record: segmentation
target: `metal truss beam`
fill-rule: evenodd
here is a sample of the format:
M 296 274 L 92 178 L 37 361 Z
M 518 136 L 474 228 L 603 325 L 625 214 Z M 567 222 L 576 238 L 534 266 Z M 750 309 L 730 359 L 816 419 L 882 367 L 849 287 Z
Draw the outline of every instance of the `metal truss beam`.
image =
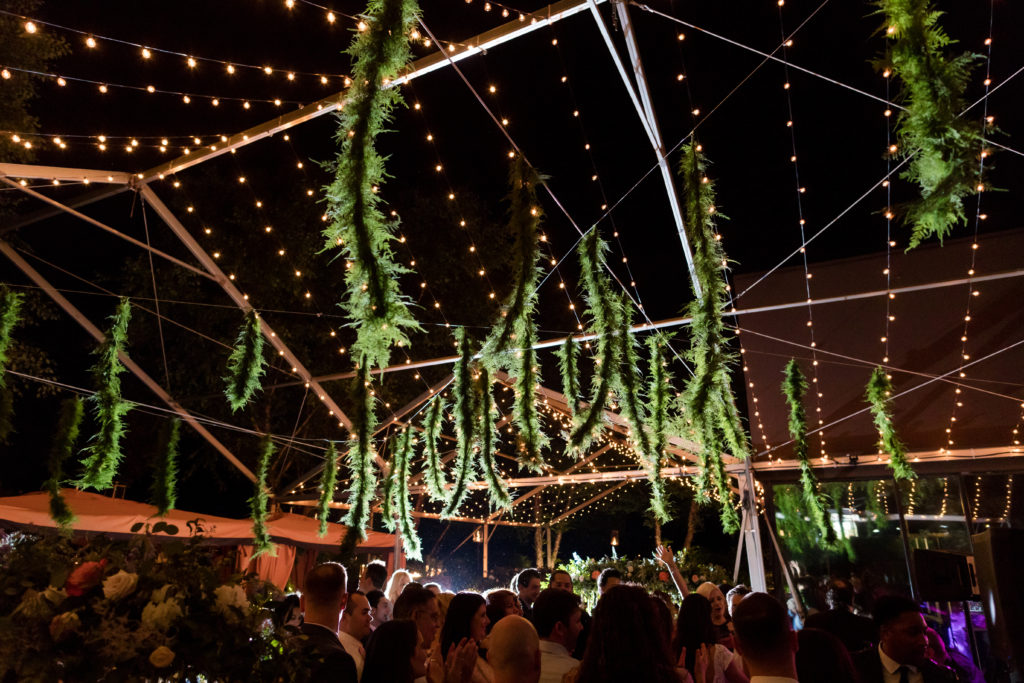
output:
M 124 172 L 36 165 L 9 163 L 0 163 L 0 176 L 28 179 L 38 179 L 50 181 L 91 184 L 92 183 L 105 183 L 121 185 L 127 185 L 131 180 L 131 174 Z

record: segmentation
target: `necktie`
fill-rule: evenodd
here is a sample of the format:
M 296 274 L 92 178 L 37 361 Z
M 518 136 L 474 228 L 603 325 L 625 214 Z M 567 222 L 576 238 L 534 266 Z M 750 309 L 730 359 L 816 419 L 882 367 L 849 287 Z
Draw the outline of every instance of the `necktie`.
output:
M 909 683 L 909 674 L 910 672 L 909 667 L 904 666 L 900 666 L 897 670 L 900 675 L 899 683 Z

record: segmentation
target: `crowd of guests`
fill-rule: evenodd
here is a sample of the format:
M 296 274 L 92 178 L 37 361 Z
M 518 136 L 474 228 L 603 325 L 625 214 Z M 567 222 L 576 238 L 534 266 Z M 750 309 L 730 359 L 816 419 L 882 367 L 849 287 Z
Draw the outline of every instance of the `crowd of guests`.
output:
M 829 591 L 830 609 L 811 616 L 798 632 L 788 608 L 769 594 L 705 583 L 691 591 L 665 548 L 655 554 L 671 571 L 682 602 L 628 582 L 613 567 L 602 571 L 598 579 L 599 598 L 591 615 L 584 609 L 567 572 L 557 570 L 546 576 L 536 568 L 521 571 L 508 589 L 452 594 L 436 584 L 421 585 L 402 569 L 389 576 L 383 563 L 373 561 L 363 569 L 358 590 L 348 593 L 346 569 L 336 562 L 318 565 L 308 574 L 298 606 L 298 629 L 291 645 L 308 656 L 310 680 L 355 683 L 615 683 L 635 681 L 667 683 L 974 683 L 970 673 L 954 666 L 939 636 L 928 628 L 916 601 L 891 595 L 877 599 L 871 619 L 853 613 L 849 584 L 836 580 Z

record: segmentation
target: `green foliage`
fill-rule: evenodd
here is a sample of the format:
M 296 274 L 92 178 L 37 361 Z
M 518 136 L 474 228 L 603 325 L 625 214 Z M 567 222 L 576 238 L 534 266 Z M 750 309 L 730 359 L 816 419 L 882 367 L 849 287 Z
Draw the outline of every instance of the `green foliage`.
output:
M 891 39 L 885 57 L 876 62 L 876 68 L 889 70 L 904 83 L 899 98 L 904 106 L 897 119 L 897 141 L 901 156 L 913 156 L 901 177 L 918 184 L 921 197 L 904 207 L 904 222 L 912 226 L 909 248 L 934 235 L 941 241 L 957 225 L 966 223 L 963 199 L 975 193 L 982 180 L 980 158 L 984 139 L 981 124 L 960 116 L 965 107 L 964 94 L 972 68 L 979 55 L 968 53 L 949 55 L 945 49 L 956 42 L 947 35 L 939 23 L 943 13 L 934 9 L 932 0 L 879 0 L 875 4 L 886 21 L 882 29 Z
M 457 444 L 456 469 L 454 486 L 442 511 L 442 517 L 453 517 L 465 499 L 468 491 L 468 484 L 475 476 L 473 452 L 475 440 L 475 405 L 471 365 L 473 358 L 470 342 L 464 328 L 457 328 L 455 334 L 459 352 L 459 359 L 455 364 L 453 389 L 454 401 L 454 419 Z
M 368 366 L 363 363 L 352 383 L 352 393 L 355 410 L 351 417 L 353 423 L 349 451 L 350 484 L 348 492 L 348 502 L 350 507 L 344 522 L 350 528 L 342 542 L 343 555 L 353 550 L 359 542 L 366 539 L 366 530 L 370 524 L 372 498 L 376 489 L 376 471 L 374 465 L 375 451 L 373 441 L 373 432 L 376 422 L 374 398 L 369 389 L 371 380 Z
M 249 500 L 250 509 L 253 522 L 253 543 L 255 551 L 253 557 L 269 552 L 274 552 L 274 545 L 271 540 L 267 527 L 269 498 L 267 482 L 271 461 L 275 448 L 269 436 L 265 436 L 261 441 L 257 473 L 257 478 L 253 495 Z
M 0 443 L 7 443 L 9 437 L 13 431 L 13 394 L 6 381 L 6 369 L 10 360 L 12 341 L 12 331 L 18 324 L 20 320 L 20 312 L 23 302 L 23 295 L 12 291 L 4 285 L 0 287 Z
M 873 371 L 866 388 L 866 398 L 873 416 L 875 425 L 879 433 L 879 450 L 890 455 L 888 466 L 892 469 L 895 480 L 916 478 L 916 475 L 906 458 L 906 448 L 899 438 L 893 425 L 891 408 L 889 404 L 889 397 L 892 392 L 892 384 L 884 368 L 880 366 Z
M 683 147 L 680 172 L 683 180 L 684 221 L 692 248 L 695 272 L 701 288 L 687 308 L 691 319 L 691 344 L 686 356 L 693 368 L 693 375 L 687 383 L 684 400 L 686 414 L 701 445 L 701 470 L 696 479 L 698 496 L 706 501 L 714 488 L 720 501 L 723 528 L 728 532 L 737 531 L 739 522 L 721 454 L 724 449 L 741 458 L 748 457 L 747 438 L 736 409 L 731 387 L 730 368 L 735 361 L 735 354 L 729 351 L 723 319 L 726 303 L 724 274 L 726 261 L 720 242 L 716 239 L 714 185 L 706 175 L 707 163 L 695 142 Z
M 323 232 L 328 250 L 339 246 L 346 264 L 346 292 L 341 303 L 351 327 L 356 329 L 356 341 L 351 345 L 352 357 L 368 367 L 387 365 L 392 345 L 409 345 L 409 332 L 421 330 L 410 310 L 410 302 L 400 291 L 399 276 L 409 270 L 397 263 L 392 247 L 397 221 L 388 220 L 381 208 L 382 199 L 377 193 L 385 178 L 384 159 L 374 148 L 375 139 L 391 121 L 395 107 L 404 104 L 399 88 L 382 87 L 395 78 L 411 59 L 408 37 L 420 14 L 415 0 L 370 0 L 364 16 L 367 29 L 357 33 L 347 52 L 352 59 L 352 84 L 347 94 L 344 107 L 338 115 L 337 140 L 341 148 L 333 164 L 335 179 L 326 189 L 330 224 Z
M 536 393 L 539 382 L 537 354 L 533 347 L 536 341 L 534 324 L 530 320 L 521 328 L 523 348 L 519 351 L 518 368 L 515 379 L 513 411 L 513 421 L 518 428 L 520 464 L 536 472 L 542 472 L 545 465 L 543 450 L 548 446 L 549 440 L 546 434 L 542 431 L 539 414 L 536 404 Z
M 84 410 L 83 401 L 76 396 L 63 401 L 55 439 L 48 459 L 49 478 L 42 486 L 48 492 L 50 500 L 50 515 L 62 531 L 68 532 L 76 518 L 60 492 L 64 476 L 63 465 L 71 456 L 78 437 L 80 425 Z
M 421 560 L 421 542 L 411 512 L 409 501 L 408 484 L 410 473 L 410 462 L 413 454 L 412 427 L 408 425 L 399 436 L 397 445 L 393 452 L 391 471 L 385 485 L 385 492 L 383 496 L 384 509 L 382 515 L 384 522 L 392 532 L 397 527 L 401 532 L 406 555 L 413 560 Z
M 440 438 L 444 413 L 444 402 L 439 394 L 430 400 L 424 419 L 423 428 L 424 454 L 425 458 L 425 476 L 428 495 L 436 502 L 448 502 L 449 493 L 446 488 L 446 480 L 442 465 L 438 444 Z
M 397 470 L 396 462 L 400 455 L 400 451 L 403 447 L 409 445 L 404 443 L 407 430 L 403 431 L 398 437 L 398 445 L 392 447 L 391 458 L 388 464 L 388 474 L 383 479 L 381 499 L 381 511 L 382 521 L 389 531 L 394 532 L 397 526 L 394 517 L 394 496 L 396 487 L 395 474 Z
M 92 437 L 90 445 L 83 451 L 87 454 L 83 461 L 85 471 L 77 483 L 81 488 L 111 489 L 122 456 L 121 443 L 125 430 L 123 419 L 131 405 L 121 397 L 120 375 L 126 370 L 118 355 L 124 352 L 131 309 L 128 298 L 121 298 L 115 314 L 111 319 L 111 325 L 104 340 L 95 352 L 99 359 L 91 370 L 97 391 L 90 400 L 94 403 L 93 416 L 100 430 Z
M 795 359 L 791 359 L 784 371 L 784 380 L 782 386 L 782 392 L 789 408 L 788 429 L 794 444 L 794 453 L 800 465 L 803 502 L 823 539 L 829 543 L 835 541 L 835 532 L 830 523 L 822 497 L 818 490 L 818 483 L 808 455 L 806 412 L 803 403 L 808 384 Z
M 478 375 L 476 397 L 476 419 L 479 429 L 479 459 L 480 469 L 488 485 L 488 491 L 492 507 L 506 508 L 512 505 L 508 490 L 497 469 L 495 458 L 496 445 L 495 406 L 489 373 L 486 368 L 481 367 Z
M 661 350 L 666 341 L 659 335 L 651 335 L 647 341 L 649 355 L 648 396 L 650 407 L 650 449 L 645 462 L 652 491 L 651 510 L 658 521 L 664 523 L 672 518 L 666 502 L 665 482 L 661 476 L 667 442 L 671 385 L 671 377 Z
M 316 516 L 319 521 L 318 535 L 322 537 L 327 533 L 328 516 L 331 509 L 330 505 L 334 500 L 336 486 L 338 463 L 338 456 L 335 441 L 329 441 L 325 455 L 325 464 L 321 474 L 320 491 Z
M 151 493 L 151 503 L 158 508 L 158 515 L 162 517 L 166 515 L 169 510 L 175 508 L 176 500 L 178 447 L 180 435 L 180 419 L 164 421 L 159 434 L 156 461 L 156 465 Z
M 631 331 L 633 321 L 631 308 L 623 296 L 622 313 L 619 317 L 620 324 L 613 341 L 620 346 L 619 355 L 621 362 L 617 372 L 613 376 L 612 387 L 619 399 L 623 414 L 629 422 L 631 437 L 643 457 L 649 460 L 657 459 L 657 455 L 652 450 L 650 437 L 645 427 L 646 416 L 640 393 L 638 373 L 639 369 L 639 360 L 636 350 L 636 341 Z
M 573 341 L 572 337 L 568 336 L 563 344 L 556 352 L 559 360 L 559 364 L 562 380 L 562 388 L 570 413 L 571 417 L 575 418 L 582 400 L 578 363 L 579 357 L 579 345 Z
M 260 379 L 265 373 L 266 361 L 263 350 L 265 341 L 261 331 L 259 317 L 255 310 L 251 310 L 246 314 L 244 323 L 239 330 L 235 344 L 228 361 L 228 375 L 224 378 L 227 384 L 225 393 L 233 412 L 245 406 L 261 387 Z

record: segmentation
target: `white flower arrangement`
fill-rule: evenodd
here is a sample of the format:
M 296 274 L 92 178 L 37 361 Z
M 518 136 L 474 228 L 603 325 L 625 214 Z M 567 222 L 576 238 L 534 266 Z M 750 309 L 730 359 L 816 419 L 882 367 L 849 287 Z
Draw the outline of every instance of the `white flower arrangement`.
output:
M 102 586 L 104 597 L 109 600 L 116 601 L 131 594 L 136 588 L 138 581 L 138 574 L 126 572 L 122 569 L 113 575 L 104 580 Z

